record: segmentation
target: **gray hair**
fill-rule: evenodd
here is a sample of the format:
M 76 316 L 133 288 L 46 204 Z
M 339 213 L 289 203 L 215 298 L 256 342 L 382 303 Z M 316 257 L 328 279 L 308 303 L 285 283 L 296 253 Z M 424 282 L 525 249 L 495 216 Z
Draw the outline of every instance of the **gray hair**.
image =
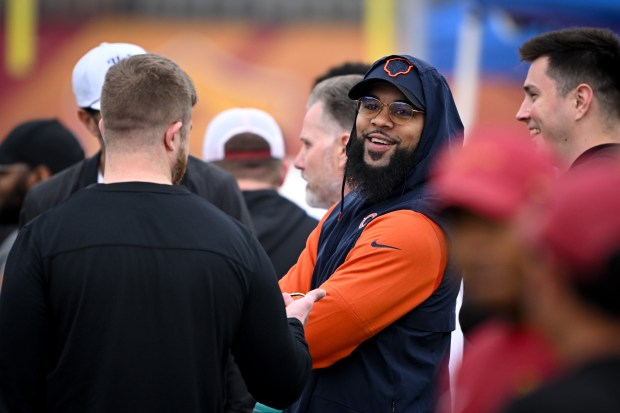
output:
M 307 109 L 318 102 L 322 102 L 324 106 L 324 113 L 344 129 L 351 129 L 354 125 L 356 113 L 356 102 L 348 97 L 348 93 L 352 87 L 363 79 L 363 76 L 358 74 L 345 75 L 332 77 L 320 82 L 314 87 L 308 100 Z

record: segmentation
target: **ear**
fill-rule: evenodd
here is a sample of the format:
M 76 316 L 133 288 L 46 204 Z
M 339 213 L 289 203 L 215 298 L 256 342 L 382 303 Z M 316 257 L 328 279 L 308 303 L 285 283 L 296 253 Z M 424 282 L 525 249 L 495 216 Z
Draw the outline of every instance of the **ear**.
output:
M 99 131 L 97 122 L 93 119 L 91 115 L 83 109 L 79 108 L 77 112 L 77 116 L 80 121 L 87 130 L 95 137 L 99 137 Z
M 577 121 L 578 120 L 584 117 L 588 112 L 594 96 L 592 88 L 587 84 L 579 84 L 575 90 L 575 101 L 576 113 L 575 117 Z
M 176 145 L 178 145 L 180 140 L 180 135 L 179 133 L 183 125 L 182 121 L 176 121 L 169 126 L 166 130 L 164 134 L 164 143 L 166 150 L 171 151 L 176 151 Z
M 350 133 L 343 132 L 338 138 L 338 149 L 337 153 L 338 157 L 338 164 L 340 168 L 344 168 L 347 158 L 346 151 L 346 147 L 348 142 L 350 138 Z
M 29 190 L 32 187 L 36 184 L 49 178 L 52 174 L 51 170 L 45 165 L 41 164 L 31 170 L 28 177 L 27 182 L 27 186 Z

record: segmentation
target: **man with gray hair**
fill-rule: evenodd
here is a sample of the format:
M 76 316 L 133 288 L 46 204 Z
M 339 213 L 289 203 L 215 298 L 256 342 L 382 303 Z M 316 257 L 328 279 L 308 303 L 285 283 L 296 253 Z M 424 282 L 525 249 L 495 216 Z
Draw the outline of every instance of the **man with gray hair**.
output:
M 356 117 L 356 103 L 348 97 L 349 90 L 356 84 L 362 80 L 362 75 L 354 74 L 332 77 L 319 82 L 313 89 L 308 101 L 300 138 L 302 145 L 295 159 L 294 166 L 301 171 L 303 178 L 307 181 L 306 192 L 306 201 L 310 206 L 318 208 L 329 208 L 341 199 L 344 167 L 347 159 L 346 146 Z M 349 188 L 344 188 L 346 194 Z

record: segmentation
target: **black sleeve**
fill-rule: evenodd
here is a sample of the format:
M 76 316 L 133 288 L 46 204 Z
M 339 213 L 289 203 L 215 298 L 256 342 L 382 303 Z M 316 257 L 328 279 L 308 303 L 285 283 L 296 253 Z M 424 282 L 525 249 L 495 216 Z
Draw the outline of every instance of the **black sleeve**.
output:
M 42 261 L 40 254 L 32 239 L 29 228 L 21 230 L 9 255 L 0 296 L 0 405 L 10 412 L 29 412 L 40 411 L 43 398 L 42 394 L 46 353 L 51 347 L 49 339 L 49 327 L 46 303 Z
M 40 204 L 40 199 L 38 187 L 39 186 L 35 186 L 27 193 L 23 203 L 20 211 L 19 222 L 19 226 L 20 228 L 31 220 L 39 215 L 44 209 Z
M 564 413 L 573 412 L 596 411 L 596 409 L 591 410 L 586 406 L 579 406 L 579 404 L 571 403 L 571 399 L 570 394 L 562 392 L 554 395 L 553 391 L 549 392 L 547 386 L 543 384 L 542 387 L 532 392 L 517 398 L 509 402 L 501 413 L 541 413 L 560 412 Z M 578 394 L 580 389 L 576 389 Z
M 249 390 L 257 401 L 274 408 L 285 408 L 294 402 L 300 395 L 312 369 L 310 354 L 304 336 L 304 330 L 300 321 L 293 318 L 287 320 L 283 300 L 272 265 L 262 249 L 256 248 L 259 259 L 257 270 L 250 281 L 248 294 L 238 336 L 233 347 L 233 352 Z
M 227 174 L 221 177 L 221 179 L 217 180 L 217 194 L 212 202 L 217 207 L 242 223 L 253 233 L 255 233 L 255 229 L 245 201 L 236 181 L 231 175 Z

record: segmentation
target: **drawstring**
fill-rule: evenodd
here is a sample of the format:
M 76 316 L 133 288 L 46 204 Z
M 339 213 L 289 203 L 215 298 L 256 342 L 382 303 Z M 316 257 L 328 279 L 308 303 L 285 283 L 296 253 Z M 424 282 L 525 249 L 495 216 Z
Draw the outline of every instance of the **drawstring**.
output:
M 340 221 L 344 211 L 344 202 L 346 182 L 346 166 L 345 166 L 341 188 L 341 194 L 340 209 L 339 214 L 337 219 L 338 223 Z M 352 139 L 356 139 L 357 137 L 356 125 L 354 121 L 354 123 L 347 144 L 345 148 L 345 152 L 348 157 L 349 148 L 352 144 Z M 356 109 L 355 120 L 357 117 L 358 109 Z
M 339 222 L 343 214 L 344 204 L 344 197 L 346 181 L 346 167 L 345 170 L 343 174 L 343 181 L 341 187 L 341 195 L 340 210 L 337 221 Z

